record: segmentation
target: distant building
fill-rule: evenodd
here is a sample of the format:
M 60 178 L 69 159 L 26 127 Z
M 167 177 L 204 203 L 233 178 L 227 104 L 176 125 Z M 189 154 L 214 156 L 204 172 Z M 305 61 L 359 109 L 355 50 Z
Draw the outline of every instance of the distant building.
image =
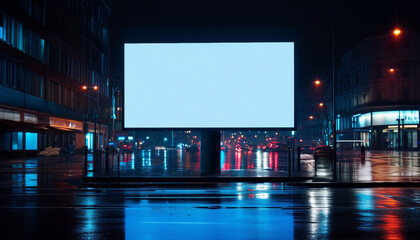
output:
M 336 108 L 337 114 L 338 144 L 342 146 L 357 147 L 362 144 L 372 149 L 419 149 L 419 135 L 420 85 L 420 34 L 416 33 L 403 32 L 398 37 L 391 34 L 371 36 L 364 39 L 347 52 L 342 59 L 342 63 L 337 73 Z
M 95 124 L 97 121 L 98 142 L 98 147 L 102 148 L 108 140 L 108 124 L 111 117 L 109 79 L 109 26 L 110 6 L 108 0 L 2 0 L 0 7 L 0 156 L 32 155 L 49 146 L 61 148 L 63 152 L 71 153 L 85 145 L 92 149 Z M 91 89 L 94 85 L 98 86 L 98 91 Z M 99 114 L 96 121 L 95 114 L 96 110 Z M 87 86 L 87 90 L 82 89 L 83 84 Z

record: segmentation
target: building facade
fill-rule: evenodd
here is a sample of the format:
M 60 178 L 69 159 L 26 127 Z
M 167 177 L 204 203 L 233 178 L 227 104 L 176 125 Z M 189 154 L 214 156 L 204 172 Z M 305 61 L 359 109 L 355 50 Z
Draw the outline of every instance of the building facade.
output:
M 3 0 L 0 6 L 0 156 L 34 155 L 47 147 L 60 147 L 63 153 L 71 153 L 85 145 L 92 149 L 94 143 L 95 129 L 97 133 L 97 145 L 100 149 L 105 145 L 108 137 L 108 124 L 111 114 L 109 80 L 109 24 L 110 6 L 107 0 Z M 98 86 L 98 91 L 93 90 L 93 86 Z M 87 86 L 86 91 L 81 86 Z
M 397 36 L 392 33 L 367 37 L 357 44 L 344 55 L 341 65 L 337 72 L 336 106 L 337 118 L 337 137 L 339 146 L 356 147 L 363 145 L 371 149 L 419 149 L 419 133 L 420 87 L 420 34 L 412 32 L 403 32 Z

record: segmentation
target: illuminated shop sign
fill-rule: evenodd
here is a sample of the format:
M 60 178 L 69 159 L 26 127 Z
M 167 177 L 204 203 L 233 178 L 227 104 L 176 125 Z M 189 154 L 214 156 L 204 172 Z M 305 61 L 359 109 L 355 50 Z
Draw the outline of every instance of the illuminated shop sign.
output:
M 404 119 L 404 124 L 419 124 L 419 110 L 405 110 L 403 111 L 381 111 L 369 113 L 361 114 L 356 114 L 352 116 L 352 124 L 352 128 L 362 128 L 372 126 L 394 125 L 398 123 L 397 119 Z M 347 127 L 342 126 L 345 128 Z
M 385 125 L 398 124 L 397 118 L 398 119 L 404 119 L 404 124 L 418 124 L 419 122 L 419 111 L 417 110 L 411 111 L 413 110 L 407 110 L 405 111 L 391 111 L 373 112 L 372 115 L 373 122 L 372 125 L 375 126 Z
M 358 117 L 358 123 L 360 128 L 364 127 L 371 126 L 371 114 L 369 113 L 365 113 L 367 114 L 363 114 Z

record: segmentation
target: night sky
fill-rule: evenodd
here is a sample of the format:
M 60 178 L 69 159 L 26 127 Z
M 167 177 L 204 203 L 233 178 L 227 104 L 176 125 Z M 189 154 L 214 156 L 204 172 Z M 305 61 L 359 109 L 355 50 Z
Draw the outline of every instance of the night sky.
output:
M 111 70 L 114 77 L 121 78 L 123 67 L 123 42 L 198 42 L 273 41 L 294 41 L 296 49 L 296 75 L 297 87 L 302 90 L 299 95 L 304 96 L 306 91 L 310 90 L 312 82 L 317 76 L 322 79 L 329 79 L 331 75 L 332 63 L 332 38 L 334 25 L 336 46 L 335 53 L 337 67 L 343 53 L 366 36 L 372 34 L 389 33 L 396 24 L 406 31 L 416 31 L 420 26 L 419 12 L 415 1 L 367 0 L 320 1 L 286 0 L 269 1 L 263 0 L 113 0 L 111 4 Z

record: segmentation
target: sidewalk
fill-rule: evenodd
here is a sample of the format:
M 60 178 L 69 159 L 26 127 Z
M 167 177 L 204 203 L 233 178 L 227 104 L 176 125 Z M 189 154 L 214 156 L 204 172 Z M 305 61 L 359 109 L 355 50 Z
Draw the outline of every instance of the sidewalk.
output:
M 122 170 L 119 182 L 127 181 L 152 182 L 207 182 L 290 182 L 300 182 L 293 185 L 311 184 L 311 186 L 353 186 L 357 184 L 365 187 L 382 185 L 397 186 L 416 186 L 420 181 L 420 152 L 414 151 L 401 152 L 395 151 L 366 151 L 366 162 L 361 161 L 359 152 L 346 151 L 338 160 L 336 181 L 333 181 L 331 166 L 332 160 L 320 158 L 317 162 L 317 171 L 315 175 L 314 161 L 311 154 L 302 154 L 300 173 L 295 165 L 295 171 L 291 173 L 292 178 L 289 178 L 287 168 L 283 161 L 279 161 L 278 169 L 269 169 L 271 163 L 267 163 L 267 168 L 253 169 L 238 169 L 222 170 L 221 175 L 202 177 L 199 173 L 199 161 L 195 162 L 191 169 L 183 169 L 179 167 L 172 167 L 168 161 L 166 170 L 158 162 L 150 168 L 132 169 L 133 161 L 121 161 L 120 166 Z M 4 160 L 0 161 L 0 177 L 1 187 L 78 187 L 83 186 L 83 155 L 62 157 L 45 157 Z M 89 181 L 106 182 L 106 178 L 100 179 L 96 177 L 108 177 L 108 180 L 116 181 L 117 174 L 115 165 L 113 170 L 96 175 L 89 171 L 88 176 L 94 177 L 85 179 Z M 90 158 L 88 164 L 88 169 L 92 169 L 92 159 Z M 257 159 L 247 159 L 251 163 L 257 164 Z M 138 159 L 134 164 L 142 160 Z

